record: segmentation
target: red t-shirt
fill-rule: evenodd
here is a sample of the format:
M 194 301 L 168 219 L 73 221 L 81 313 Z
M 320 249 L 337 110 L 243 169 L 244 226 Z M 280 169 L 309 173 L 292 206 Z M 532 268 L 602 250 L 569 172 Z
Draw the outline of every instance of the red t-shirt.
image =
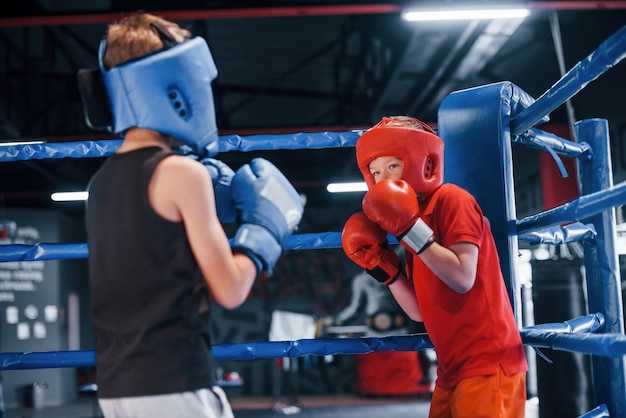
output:
M 528 370 L 525 354 L 500 267 L 496 246 L 488 223 L 475 199 L 467 191 L 453 184 L 443 184 L 421 206 L 422 213 L 421 217 L 434 231 L 436 242 L 445 247 L 462 242 L 472 243 L 479 247 L 478 262 L 475 284 L 467 294 L 457 293 L 440 280 L 417 256 L 407 251 L 407 271 L 412 279 L 426 329 L 435 347 L 439 364 L 437 385 L 444 389 L 451 390 L 464 378 L 497 373 L 500 365 L 507 376 Z

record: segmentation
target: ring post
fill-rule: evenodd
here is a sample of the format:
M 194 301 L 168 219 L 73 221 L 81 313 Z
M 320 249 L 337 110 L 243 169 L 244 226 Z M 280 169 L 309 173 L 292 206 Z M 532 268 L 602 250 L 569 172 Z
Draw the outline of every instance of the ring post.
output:
M 438 133 L 445 143 L 444 166 L 444 182 L 459 185 L 474 195 L 485 215 L 489 220 L 500 259 L 501 268 L 507 288 L 509 298 L 519 327 L 522 323 L 520 286 L 517 270 L 518 239 L 515 226 L 516 214 L 511 143 L 509 124 L 512 115 L 529 106 L 534 101 L 528 94 L 511 82 L 502 82 L 453 92 L 443 100 L 438 113 Z
M 595 225 L 597 233 L 596 240 L 583 240 L 589 311 L 603 313 L 605 320 L 604 332 L 624 334 L 624 325 L 619 264 L 615 243 L 616 239 L 615 211 L 612 206 L 603 212 L 593 216 L 587 220 Z M 582 196 L 613 187 L 608 122 L 603 119 L 589 119 L 575 123 L 575 136 L 578 140 L 589 143 L 593 151 L 593 159 L 583 159 L 579 161 L 579 176 Z M 624 357 L 616 358 L 593 356 L 592 363 L 595 399 L 597 404 L 606 403 L 612 416 L 626 417 L 626 388 L 625 384 L 626 372 Z

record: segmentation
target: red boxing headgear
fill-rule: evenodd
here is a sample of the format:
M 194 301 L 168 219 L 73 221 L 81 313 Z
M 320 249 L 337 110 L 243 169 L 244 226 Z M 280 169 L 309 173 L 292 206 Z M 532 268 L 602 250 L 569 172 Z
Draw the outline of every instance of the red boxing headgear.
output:
M 427 124 L 411 117 L 411 119 L 425 130 L 409 126 L 400 126 L 394 119 L 385 117 L 376 125 L 360 136 L 356 143 L 356 151 L 357 163 L 369 189 L 375 184 L 374 176 L 370 173 L 368 165 L 375 159 L 384 156 L 392 156 L 401 158 L 404 163 L 403 178 L 415 191 L 422 198 L 426 198 L 436 190 L 443 182 L 443 159 L 444 143 Z

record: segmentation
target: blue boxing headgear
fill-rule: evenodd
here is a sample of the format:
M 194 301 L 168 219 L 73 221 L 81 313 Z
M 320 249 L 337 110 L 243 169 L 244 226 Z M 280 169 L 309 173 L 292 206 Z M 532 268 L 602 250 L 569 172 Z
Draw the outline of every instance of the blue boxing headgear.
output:
M 108 70 L 104 68 L 103 59 L 106 48 L 106 40 L 101 42 L 99 52 L 99 65 L 108 99 L 113 120 L 109 130 L 115 133 L 121 133 L 133 127 L 151 129 L 171 136 L 190 147 L 197 155 L 208 156 L 215 155 L 218 151 L 218 139 L 214 103 L 211 82 L 217 75 L 217 69 L 207 44 L 203 38 L 196 37 L 162 49 L 153 53 L 114 67 Z

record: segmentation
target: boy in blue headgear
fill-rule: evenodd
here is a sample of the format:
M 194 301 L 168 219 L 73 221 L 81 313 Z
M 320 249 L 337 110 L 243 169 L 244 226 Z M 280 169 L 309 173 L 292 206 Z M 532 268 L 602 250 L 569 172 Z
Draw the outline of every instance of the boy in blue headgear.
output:
M 95 76 L 103 86 L 111 120 L 108 128 L 124 138 L 119 150 L 108 158 L 90 182 L 86 216 L 92 296 L 92 323 L 96 339 L 96 360 L 100 406 L 106 417 L 154 417 L 158 416 L 233 417 L 232 410 L 222 390 L 215 385 L 209 306 L 211 299 L 230 310 L 245 301 L 258 273 L 271 271 L 282 251 L 283 240 L 294 231 L 302 216 L 303 206 L 297 193 L 280 171 L 266 160 L 257 158 L 234 173 L 225 164 L 209 158 L 199 161 L 172 152 L 172 145 L 181 141 L 199 154 L 213 155 L 217 147 L 217 133 L 210 82 L 217 74 L 206 42 L 200 38 L 189 39 L 190 33 L 176 24 L 142 12 L 110 25 L 100 49 L 100 67 Z M 240 224 L 231 245 L 220 221 L 236 219 Z

